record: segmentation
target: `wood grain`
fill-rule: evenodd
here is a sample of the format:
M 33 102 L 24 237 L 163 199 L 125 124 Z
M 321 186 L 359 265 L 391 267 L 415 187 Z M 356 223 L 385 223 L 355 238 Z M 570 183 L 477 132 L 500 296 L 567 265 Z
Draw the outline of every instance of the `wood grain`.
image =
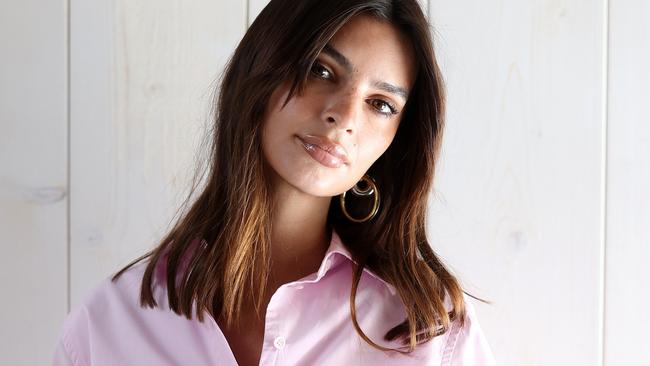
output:
M 44 2 L 27 0 L 0 4 L 0 104 L 0 227 L 2 255 L 0 259 L 0 288 L 2 292 L 2 311 L 0 317 L 0 363 L 7 365 L 49 365 L 61 320 L 66 315 L 68 298 L 67 277 L 68 204 L 67 107 L 67 10 L 64 2 Z
M 447 1 L 431 0 L 430 22 L 434 25 L 439 55 L 448 86 L 448 116 L 442 159 L 431 204 L 432 210 L 429 226 L 434 248 L 458 274 L 470 293 L 492 301 L 492 306 L 476 302 L 479 318 L 500 365 L 598 365 L 601 357 L 602 241 L 603 139 L 604 63 L 603 22 L 603 3 L 588 1 L 514 1 L 486 2 L 477 0 Z
M 102 279 L 154 246 L 165 232 L 190 182 L 200 141 L 210 120 L 209 113 L 210 98 L 222 69 L 245 29 L 245 7 L 243 2 L 218 2 L 205 0 L 189 3 L 178 1 L 125 1 L 93 3 L 75 2 L 72 24 L 77 33 L 72 41 L 71 146 L 71 243 L 72 303 L 76 304 Z
M 650 364 L 650 265 L 650 71 L 650 3 L 642 0 L 624 0 L 610 3 L 609 32 L 609 110 L 607 142 L 607 198 L 605 316 L 605 365 L 646 365 Z

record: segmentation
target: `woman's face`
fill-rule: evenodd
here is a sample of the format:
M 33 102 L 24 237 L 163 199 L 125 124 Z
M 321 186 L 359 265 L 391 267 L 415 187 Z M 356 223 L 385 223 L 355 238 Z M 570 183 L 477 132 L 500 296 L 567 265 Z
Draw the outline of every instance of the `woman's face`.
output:
M 338 31 L 318 57 L 311 71 L 303 93 L 295 96 L 282 108 L 290 86 L 287 81 L 273 92 L 268 105 L 262 130 L 262 147 L 264 155 L 272 170 L 274 184 L 288 184 L 305 193 L 315 196 L 334 196 L 342 193 L 356 184 L 378 158 L 384 153 L 394 138 L 403 114 L 403 110 L 415 77 L 414 55 L 408 39 L 389 23 L 385 23 L 366 15 L 360 15 L 353 18 Z

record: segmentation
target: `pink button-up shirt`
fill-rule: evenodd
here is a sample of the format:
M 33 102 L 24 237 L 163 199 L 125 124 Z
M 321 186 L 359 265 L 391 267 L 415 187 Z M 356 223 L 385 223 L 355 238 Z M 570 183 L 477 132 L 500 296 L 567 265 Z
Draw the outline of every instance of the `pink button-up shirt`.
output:
M 403 355 L 395 352 L 387 353 L 371 347 L 358 334 L 351 321 L 349 302 L 353 258 L 334 231 L 331 242 L 318 271 L 296 281 L 280 286 L 273 295 L 267 307 L 264 336 L 260 365 L 495 365 L 494 357 L 477 320 L 470 298 L 465 295 L 469 320 L 463 329 L 456 321 L 449 331 L 420 346 L 411 355 Z M 238 365 L 226 339 L 212 317 L 206 314 L 203 323 L 194 318 L 189 320 L 170 311 L 164 287 L 154 287 L 154 296 L 159 306 L 153 309 L 139 307 L 140 285 L 145 266 L 143 261 L 128 269 L 114 284 L 108 277 L 68 314 L 61 330 L 53 361 L 54 366 L 177 365 Z M 387 331 L 404 320 L 406 315 L 403 305 L 393 286 L 380 278 L 369 269 L 364 269 L 358 288 L 356 306 L 359 325 L 374 342 L 384 346 L 396 348 L 400 345 L 397 341 L 387 342 L 382 339 Z

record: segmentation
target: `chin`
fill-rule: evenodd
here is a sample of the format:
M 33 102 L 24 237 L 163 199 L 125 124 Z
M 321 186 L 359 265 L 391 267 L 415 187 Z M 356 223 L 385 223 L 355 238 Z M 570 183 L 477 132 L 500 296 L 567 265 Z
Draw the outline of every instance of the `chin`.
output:
M 271 155 L 269 166 L 273 172 L 275 184 L 288 185 L 303 193 L 318 197 L 331 197 L 336 196 L 347 190 L 346 185 L 349 177 L 345 176 L 347 166 L 334 169 L 325 167 L 316 162 L 310 156 L 288 159 L 274 159 Z
M 314 196 L 321 197 L 332 197 L 340 194 L 345 190 L 341 187 L 340 180 L 333 179 L 319 179 L 313 175 L 303 175 L 303 176 L 288 180 L 288 183 L 301 192 Z

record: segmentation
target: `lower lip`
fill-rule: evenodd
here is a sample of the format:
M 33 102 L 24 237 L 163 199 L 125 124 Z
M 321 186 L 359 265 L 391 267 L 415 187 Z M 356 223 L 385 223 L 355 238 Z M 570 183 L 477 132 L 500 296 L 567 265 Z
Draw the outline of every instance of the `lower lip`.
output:
M 332 168 L 340 168 L 345 163 L 340 159 L 322 149 L 316 145 L 306 143 L 301 138 L 297 138 L 302 146 L 310 155 L 313 159 L 325 166 Z

